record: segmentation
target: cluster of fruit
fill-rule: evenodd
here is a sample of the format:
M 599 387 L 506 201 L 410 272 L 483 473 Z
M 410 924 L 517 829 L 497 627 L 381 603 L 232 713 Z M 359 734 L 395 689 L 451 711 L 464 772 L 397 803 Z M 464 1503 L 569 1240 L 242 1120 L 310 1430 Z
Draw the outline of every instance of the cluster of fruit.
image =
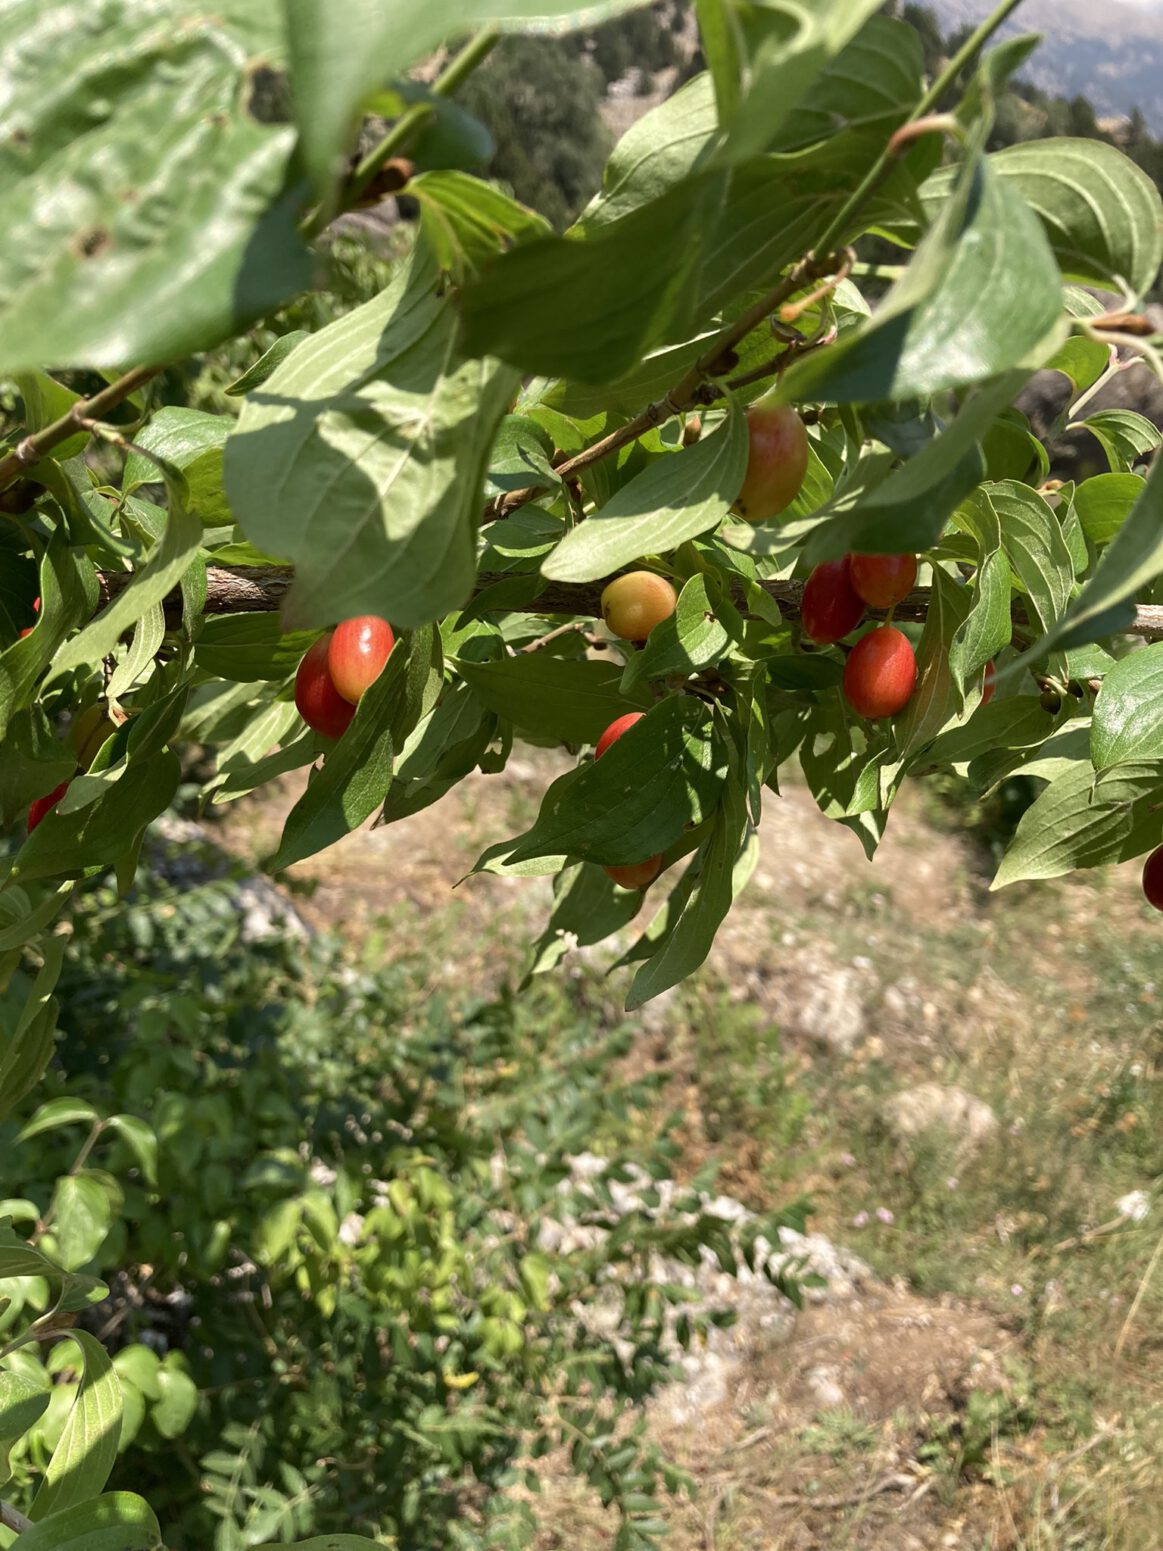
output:
M 376 615 L 349 618 L 313 644 L 301 660 L 295 679 L 295 703 L 307 726 L 329 738 L 338 738 L 345 732 L 354 716 L 357 703 L 383 669 L 394 645 L 394 634 L 389 623 Z

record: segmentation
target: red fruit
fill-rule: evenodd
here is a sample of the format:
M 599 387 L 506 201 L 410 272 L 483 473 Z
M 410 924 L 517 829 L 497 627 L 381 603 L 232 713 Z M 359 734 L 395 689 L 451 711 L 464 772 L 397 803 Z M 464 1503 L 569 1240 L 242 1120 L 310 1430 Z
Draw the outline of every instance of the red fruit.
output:
M 808 438 L 804 424 L 794 409 L 786 405 L 770 407 L 759 402 L 747 410 L 749 445 L 747 470 L 734 509 L 751 523 L 762 522 L 783 512 L 797 496 L 803 484 L 808 464 Z
M 853 588 L 864 602 L 873 608 L 890 609 L 907 597 L 915 584 L 917 572 L 917 563 L 915 555 L 875 555 L 853 554 L 851 558 L 851 580 Z
M 852 632 L 864 617 L 865 605 L 853 588 L 850 575 L 850 556 L 840 560 L 822 563 L 814 568 L 805 585 L 801 605 L 801 616 L 804 633 L 819 645 L 833 644 Z
M 631 727 L 643 718 L 645 713 L 636 712 L 626 714 L 612 722 L 604 731 L 597 743 L 594 758 L 598 758 Z
M 312 646 L 301 660 L 295 679 L 295 703 L 302 717 L 309 727 L 329 738 L 339 738 L 349 725 L 354 715 L 354 706 L 342 697 L 332 681 L 327 665 L 330 636 L 326 634 Z
M 848 656 L 843 677 L 843 690 L 848 703 L 857 714 L 868 719 L 894 715 L 904 708 L 916 685 L 916 663 L 913 648 L 907 637 L 895 627 L 886 625 L 874 629 L 861 638 Z
M 70 783 L 67 779 L 45 796 L 35 800 L 30 804 L 27 817 L 27 830 L 31 834 L 52 809 L 57 805 L 64 795 Z
M 332 633 L 327 654 L 327 666 L 334 686 L 345 700 L 354 705 L 380 674 L 394 645 L 394 634 L 388 622 L 376 616 L 360 616 L 342 622 Z
M 1142 876 L 1142 888 L 1147 901 L 1155 910 L 1163 912 L 1163 845 L 1149 855 L 1144 865 Z
M 649 886 L 657 877 L 662 868 L 663 856 L 659 854 L 642 862 L 618 866 L 607 866 L 603 869 L 617 885 L 628 890 L 642 890 Z
M 38 595 L 34 600 L 33 605 L 33 610 L 34 614 L 39 614 L 42 598 Z M 30 626 L 20 630 L 20 640 L 30 634 L 34 626 Z
M 980 704 L 982 706 L 988 705 L 994 695 L 996 687 L 996 670 L 993 662 L 988 662 L 985 667 L 983 675 L 983 686 Z

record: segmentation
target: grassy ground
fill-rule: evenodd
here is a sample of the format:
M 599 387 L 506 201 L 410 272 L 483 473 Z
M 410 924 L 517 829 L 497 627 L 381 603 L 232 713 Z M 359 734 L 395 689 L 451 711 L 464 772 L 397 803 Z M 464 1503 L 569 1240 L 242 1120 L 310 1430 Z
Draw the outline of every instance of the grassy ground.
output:
M 924 792 L 905 803 L 874 866 L 794 788 L 770 809 L 757 876 L 700 976 L 639 1016 L 633 1064 L 665 1077 L 657 1112 L 638 1121 L 651 1127 L 677 1112 L 683 1172 L 718 1167 L 720 1186 L 759 1208 L 810 1195 L 814 1227 L 863 1256 L 884 1281 L 880 1294 L 841 1314 L 809 1310 L 791 1341 L 765 1357 L 707 1429 L 669 1429 L 668 1440 L 703 1486 L 695 1504 L 675 1504 L 671 1543 L 687 1548 L 965 1548 L 969 1551 L 1149 1551 L 1163 1544 L 1163 1209 L 1157 1187 L 1163 1172 L 1163 951 L 1158 920 L 1139 901 L 1133 868 L 990 896 L 988 835 Z M 545 883 L 480 879 L 449 893 L 479 847 L 526 822 L 548 774 L 538 763 L 501 782 L 481 780 L 431 813 L 347 843 L 299 872 L 305 912 L 346 923 L 365 953 L 413 962 L 422 985 L 495 987 L 520 972 L 522 946 L 544 917 Z M 941 1134 L 904 1147 L 893 1138 L 882 1113 L 891 1094 L 930 1081 L 959 1085 L 993 1107 L 996 1131 L 973 1153 Z M 540 1018 L 568 1020 L 580 1004 L 620 1019 L 617 989 L 590 954 L 567 963 L 537 990 Z M 863 1013 L 860 1034 L 848 1052 L 827 1049 L 801 1032 L 804 1000 L 821 976 L 842 972 Z M 586 1550 L 611 1543 L 606 1516 L 556 1483 L 544 1543 Z M 280 819 L 279 802 L 231 826 L 238 845 L 261 853 Z M 1140 1223 L 1115 1204 L 1139 1190 L 1151 1208 Z

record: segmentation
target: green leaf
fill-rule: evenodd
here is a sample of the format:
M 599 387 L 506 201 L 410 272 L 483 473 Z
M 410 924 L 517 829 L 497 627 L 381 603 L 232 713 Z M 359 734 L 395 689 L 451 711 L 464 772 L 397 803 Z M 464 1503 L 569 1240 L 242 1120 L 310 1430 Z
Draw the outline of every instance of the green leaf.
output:
M 73 627 L 90 614 L 98 601 L 97 577 L 89 559 L 71 550 L 67 533 L 62 525 L 52 535 L 40 565 L 39 588 L 42 606 L 31 634 L 0 652 L 0 738 L 5 738 L 12 716 L 31 702 L 40 675 Z
M 915 690 L 896 723 L 895 730 L 897 746 L 901 759 L 907 759 L 941 732 L 958 713 L 962 703 L 962 696 L 955 679 L 951 659 L 952 644 L 969 621 L 972 596 L 966 584 L 956 582 L 943 570 L 935 569 L 928 611 L 917 653 L 917 681 Z
M 1163 642 L 1132 653 L 1118 661 L 1106 674 L 1094 705 L 1090 737 L 1091 759 L 1096 770 L 1103 771 L 1113 766 L 1138 761 L 1163 760 L 1163 647 Z
M 198 1388 L 188 1374 L 173 1366 L 161 1366 L 156 1377 L 160 1396 L 150 1413 L 154 1425 L 164 1438 L 173 1439 L 185 1432 L 196 1414 L 198 1403 Z
M 3 993 L 5 997 L 16 994 L 16 1017 L 4 1020 L 8 1028 L 0 1027 L 0 1120 L 7 1115 L 41 1078 L 53 1051 L 58 1006 L 52 995 L 63 963 L 65 939 L 56 934 L 41 939 L 42 965 L 25 996 L 23 976 L 19 977 Z
M 1021 880 L 1053 878 L 1076 870 L 1127 860 L 1159 843 L 1159 808 L 1163 798 L 1163 765 L 1130 762 L 1098 775 L 1085 758 L 1051 781 L 1022 818 L 991 887 L 995 890 Z
M 83 1375 L 63 1431 L 50 1460 L 29 1514 L 34 1521 L 44 1520 L 100 1495 L 116 1460 L 121 1424 L 122 1406 L 119 1382 L 107 1354 L 93 1336 L 82 1330 L 71 1330 L 63 1337 L 80 1347 Z
M 1163 463 L 1156 462 L 1132 509 L 1101 558 L 1091 578 L 1049 634 L 1006 668 L 1007 675 L 1015 675 L 1020 669 L 1046 655 L 1051 648 L 1075 647 L 1127 628 L 1133 619 L 1133 600 L 1163 569 Z
M 25 432 L 34 432 L 45 428 L 66 414 L 81 397 L 42 371 L 26 371 L 12 374 L 23 400 Z M 82 429 L 51 449 L 47 456 L 58 462 L 79 454 L 88 442 L 89 433 Z
M 223 391 L 229 396 L 243 396 L 267 381 L 274 371 L 298 345 L 309 337 L 309 330 L 298 329 L 279 336 L 257 361 Z
M 637 970 L 625 1007 L 631 1012 L 690 974 L 703 963 L 732 904 L 748 880 L 758 858 L 758 844 L 748 825 L 745 791 L 734 772 L 727 779 L 720 808 L 714 818 L 710 835 L 692 865 L 698 871 L 692 889 L 682 904 L 657 951 Z
M 1135 463 L 1144 458 L 1163 442 L 1163 433 L 1148 419 L 1134 410 L 1124 409 L 1112 409 L 1095 413 L 1067 429 L 1086 429 L 1099 441 L 1108 459 L 1113 474 L 1129 472 Z
M 459 662 L 458 671 L 484 705 L 510 722 L 518 729 L 561 742 L 574 744 L 595 743 L 610 722 L 632 709 L 646 710 L 654 703 L 648 692 L 625 696 L 619 689 L 622 671 L 620 664 L 554 656 L 545 649 L 482 663 Z
M 995 174 L 1035 212 L 1043 226 L 1065 278 L 1102 286 L 1124 279 L 1134 293 L 1146 291 L 1154 281 L 1163 258 L 1163 205 L 1153 181 L 1120 150 L 1099 140 L 1056 138 L 1014 145 L 989 156 Z M 930 183 L 935 187 L 943 176 L 939 173 Z
M 0 1485 L 11 1477 L 11 1449 L 35 1424 L 48 1406 L 50 1395 L 47 1385 L 36 1383 L 24 1376 L 13 1372 L 0 1371 Z
M 158 1147 L 156 1135 L 152 1129 L 143 1119 L 127 1114 L 111 1116 L 106 1122 L 107 1128 L 121 1136 L 134 1156 L 147 1184 L 157 1185 L 157 1159 Z
M 557 581 L 587 581 L 605 578 L 644 554 L 670 552 L 683 542 L 717 527 L 738 494 L 746 468 L 748 443 L 745 418 L 734 408 L 721 427 L 689 448 L 659 458 L 621 488 L 602 509 L 570 530 L 542 565 L 542 575 Z
M 627 693 L 644 679 L 673 675 L 687 676 L 716 662 L 729 648 L 730 637 L 716 615 L 708 594 L 706 577 L 700 573 L 687 581 L 679 595 L 675 613 L 654 627 L 641 650 L 633 654 L 626 666 L 622 678 L 622 692 Z
M 500 848 L 510 864 L 563 855 L 613 866 L 638 862 L 665 850 L 716 808 L 723 783 L 722 752 L 713 736 L 710 709 L 693 697 L 675 695 L 664 700 L 619 738 L 598 761 L 590 761 L 555 781 L 544 796 L 536 824 L 524 835 Z
M 97 1111 L 86 1102 L 68 1097 L 62 1097 L 43 1103 L 21 1129 L 16 1138 L 17 1143 L 26 1141 L 35 1136 L 64 1125 L 77 1124 L 91 1125 L 98 1117 Z
M 464 283 L 493 255 L 522 241 L 548 234 L 551 228 L 544 218 L 488 183 L 459 171 L 429 172 L 409 182 L 408 194 L 419 201 L 425 237 L 431 244 L 439 267 L 458 283 Z
M 519 28 L 527 18 L 556 18 L 559 26 L 588 26 L 641 0 L 605 0 L 580 7 L 572 0 L 395 0 L 388 6 L 377 0 L 353 0 L 341 13 L 327 0 L 285 0 L 294 102 L 304 160 L 317 196 L 329 207 L 335 183 L 343 175 L 359 112 L 388 76 L 403 75 L 411 64 L 433 53 L 441 42 L 491 24 Z
M 723 182 L 704 173 L 587 236 L 540 237 L 494 259 L 464 289 L 460 298 L 463 349 L 472 356 L 495 355 L 526 372 L 566 376 L 583 383 L 605 383 L 637 363 L 652 345 L 687 328 L 693 316 L 703 233 L 713 221 L 724 195 Z
M 91 1175 L 81 1173 L 65 1175 L 58 1180 L 51 1207 L 60 1261 L 67 1270 L 78 1270 L 92 1259 L 106 1238 L 111 1224 L 112 1210 L 109 1195 Z
M 590 946 L 621 930 L 641 909 L 644 897 L 641 892 L 616 888 L 601 868 L 591 863 L 575 863 L 563 869 L 554 881 L 554 907 L 544 931 L 534 946 L 532 960 L 524 984 L 536 975 L 553 969 L 574 946 Z
M 1055 729 L 1055 719 L 1043 709 L 1036 695 L 1004 697 L 999 694 L 990 704 L 978 707 L 969 721 L 942 733 L 926 751 L 926 764 L 969 765 L 971 781 L 976 789 L 990 782 L 988 777 L 981 781 L 975 778 L 971 763 L 1000 750 L 1022 752 L 1040 747 Z
M 282 1542 L 253 1547 L 250 1551 L 369 1551 L 380 1546 L 380 1542 L 360 1536 L 342 1533 L 319 1536 L 291 1543 Z
M 394 757 L 409 732 L 432 705 L 439 688 L 439 636 L 430 627 L 397 639 L 384 670 L 360 699 L 351 725 L 327 755 L 287 818 L 277 852 L 267 865 L 278 871 L 329 846 L 356 828 L 382 803 L 392 782 Z
M 194 659 L 199 668 L 214 676 L 231 682 L 284 681 L 294 672 L 303 656 L 317 637 L 316 631 L 283 632 L 280 616 L 274 612 L 215 616 L 206 619 L 194 648 Z
M 456 319 L 425 244 L 420 244 L 385 293 L 311 336 L 246 401 L 226 449 L 226 487 L 239 523 L 252 543 L 295 562 L 296 578 L 284 611 L 285 623 L 297 628 L 373 612 L 403 629 L 420 625 L 464 604 L 475 580 L 475 534 L 489 447 L 517 379 L 495 362 L 461 361 L 455 350 Z
M 175 406 L 165 406 L 156 413 L 146 427 L 135 435 L 136 446 L 153 453 L 184 472 L 187 486 L 186 503 L 191 513 L 207 527 L 233 523 L 223 484 L 223 451 L 231 422 L 228 417 Z M 122 479 L 123 492 L 130 495 L 139 485 L 159 482 L 158 464 L 136 450 L 131 450 L 127 457 Z
M 156 1517 L 144 1499 L 130 1492 L 115 1492 L 57 1511 L 20 1535 L 21 1551 L 152 1551 L 161 1544 L 161 1533 Z
M 1094 476 L 1078 485 L 1074 492 L 1073 505 L 1087 540 L 1097 548 L 1107 545 L 1114 539 L 1143 491 L 1144 480 L 1139 474 L 1109 473 Z
M 170 502 L 164 533 L 130 583 L 83 629 L 56 652 L 48 678 L 52 683 L 76 668 L 94 666 L 114 651 L 121 637 L 149 610 L 162 603 L 166 596 L 177 586 L 196 555 L 202 536 L 201 522 L 187 507 L 180 486 L 167 479 L 171 487 Z
M 132 846 L 133 838 L 168 806 L 177 791 L 181 770 L 179 758 L 168 749 L 126 769 L 111 785 L 93 776 L 78 776 L 63 800 L 28 837 L 13 861 L 13 875 L 23 880 L 77 873 L 85 868 L 113 863 Z M 81 806 L 70 806 L 70 802 L 85 796 L 94 784 L 101 795 Z
M 984 486 L 974 500 L 989 502 L 999 524 L 1003 548 L 1012 568 L 1019 587 L 1027 596 L 1035 619 L 1045 632 L 1062 615 L 1070 599 L 1074 580 L 1072 559 L 1059 519 L 1043 497 L 1029 487 L 1012 481 Z
M 0 368 L 13 371 L 52 365 L 119 367 L 184 357 L 242 329 L 311 284 L 311 257 L 296 231 L 297 201 L 287 188 L 295 132 L 286 124 L 263 122 L 253 109 L 255 67 L 278 50 L 280 27 L 276 0 L 233 0 L 193 19 L 188 0 L 107 0 L 96 32 L 85 0 L 8 0 L 3 13 L 9 64 L 0 135 L 9 152 L 0 161 L 0 188 L 8 237 L 0 263 Z
M 1043 232 L 1024 202 L 991 171 L 987 159 L 975 156 L 963 165 L 952 195 L 905 272 L 866 325 L 851 331 L 834 346 L 794 364 L 782 378 L 781 395 L 785 402 L 818 397 L 837 402 L 867 402 L 923 396 L 989 379 L 1015 366 L 1046 341 L 1062 316 L 1059 274 Z

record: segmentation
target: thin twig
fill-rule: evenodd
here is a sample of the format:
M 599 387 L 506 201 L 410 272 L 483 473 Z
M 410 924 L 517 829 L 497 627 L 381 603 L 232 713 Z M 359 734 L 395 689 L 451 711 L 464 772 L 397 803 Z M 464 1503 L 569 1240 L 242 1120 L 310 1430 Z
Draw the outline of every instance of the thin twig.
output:
M 77 400 L 66 413 L 46 427 L 27 436 L 0 461 L 0 491 L 12 484 L 54 448 L 81 430 L 88 429 L 87 422 L 99 420 L 162 370 L 160 366 L 136 367 L 90 398 Z
M 33 1522 L 15 1508 L 6 1502 L 0 1501 L 0 1525 L 19 1534 L 21 1534 L 33 1528 Z
M 586 632 L 586 621 L 571 621 L 556 627 L 540 637 L 520 648 L 519 654 L 529 654 L 540 650 L 554 641 L 571 634 Z M 587 635 L 586 639 L 589 644 L 605 647 L 609 644 L 600 638 Z
M 1163 1235 L 1161 1235 L 1144 1274 L 1115 1344 L 1114 1353 L 1115 1358 L 1120 1356 L 1134 1321 L 1140 1308 L 1155 1270 L 1163 1253 Z

